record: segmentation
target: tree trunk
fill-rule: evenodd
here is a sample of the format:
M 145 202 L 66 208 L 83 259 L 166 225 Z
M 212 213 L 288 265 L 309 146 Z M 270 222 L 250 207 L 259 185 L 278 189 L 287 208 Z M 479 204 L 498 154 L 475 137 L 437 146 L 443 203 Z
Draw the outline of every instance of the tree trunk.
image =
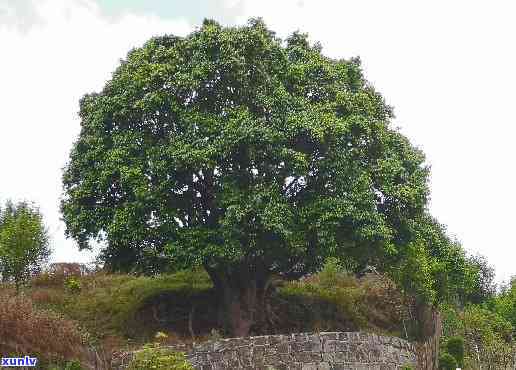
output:
M 264 331 L 267 325 L 266 317 L 265 304 L 267 288 L 270 278 L 270 273 L 264 268 L 259 269 L 243 265 L 236 268 L 222 270 L 205 267 L 213 282 L 219 302 L 218 313 L 218 319 L 219 325 L 225 329 L 231 336 L 238 337 L 243 337 L 248 336 L 251 330 L 259 333 Z
M 15 282 L 16 294 L 19 295 L 21 286 L 21 278 L 19 276 L 15 276 L 14 280 Z

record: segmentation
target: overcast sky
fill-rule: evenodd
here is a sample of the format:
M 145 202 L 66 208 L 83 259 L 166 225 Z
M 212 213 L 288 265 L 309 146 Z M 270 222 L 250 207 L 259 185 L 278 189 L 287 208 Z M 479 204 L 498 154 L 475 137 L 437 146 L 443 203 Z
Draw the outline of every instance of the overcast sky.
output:
M 514 45 L 516 5 L 513 1 L 488 0 L 484 1 L 408 1 L 240 0 L 0 0 L 0 203 L 8 198 L 33 200 L 41 207 L 53 239 L 54 261 L 90 261 L 93 253 L 78 252 L 73 242 L 65 239 L 58 209 L 61 186 L 61 171 L 79 131 L 78 100 L 86 93 L 100 90 L 129 49 L 140 45 L 151 36 L 168 33 L 184 35 L 200 25 L 203 18 L 213 18 L 227 25 L 245 23 L 249 17 L 262 16 L 270 28 L 283 37 L 298 29 L 309 34 L 313 41 L 320 41 L 326 55 L 340 58 L 361 57 L 367 78 L 395 109 L 395 125 L 426 153 L 431 169 L 431 211 L 472 254 L 481 253 L 496 267 L 498 282 L 516 274 L 516 251 L 512 237 L 516 200 L 511 190 L 516 180 L 513 163 L 516 156 L 514 105 L 516 78 L 516 49 Z

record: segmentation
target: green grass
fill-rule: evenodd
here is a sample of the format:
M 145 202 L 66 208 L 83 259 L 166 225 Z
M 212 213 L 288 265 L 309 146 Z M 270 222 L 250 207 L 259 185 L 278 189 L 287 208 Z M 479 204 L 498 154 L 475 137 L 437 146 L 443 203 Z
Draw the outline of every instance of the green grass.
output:
M 113 334 L 130 334 L 134 331 L 136 325 L 134 319 L 140 309 L 157 297 L 174 293 L 176 299 L 179 304 L 209 290 L 211 285 L 206 275 L 200 271 L 195 273 L 186 271 L 170 275 L 163 275 L 156 277 L 134 277 L 126 275 L 106 275 L 93 284 L 97 284 L 94 289 L 83 289 L 75 300 L 69 303 L 67 307 L 70 316 L 84 323 L 96 333 Z

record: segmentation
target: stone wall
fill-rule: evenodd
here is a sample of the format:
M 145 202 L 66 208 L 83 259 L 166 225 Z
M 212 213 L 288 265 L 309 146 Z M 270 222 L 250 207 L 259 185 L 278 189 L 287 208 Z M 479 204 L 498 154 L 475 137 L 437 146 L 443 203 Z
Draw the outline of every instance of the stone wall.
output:
M 402 369 L 407 366 L 416 369 L 416 351 L 413 344 L 399 338 L 356 332 L 327 332 L 318 334 L 306 333 L 283 335 L 275 335 L 244 338 L 225 339 L 195 345 L 191 348 L 181 347 L 174 347 L 174 349 L 186 352 L 189 360 L 197 370 L 247 369 L 306 370 L 363 370 L 368 369 L 381 370 Z M 133 355 L 121 357 L 112 367 L 116 369 L 124 369 Z

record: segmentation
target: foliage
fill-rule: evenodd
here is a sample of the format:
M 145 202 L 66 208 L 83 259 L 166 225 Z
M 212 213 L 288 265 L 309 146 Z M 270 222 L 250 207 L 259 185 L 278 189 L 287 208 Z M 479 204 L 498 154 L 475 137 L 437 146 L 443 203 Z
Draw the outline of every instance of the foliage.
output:
M 79 280 L 77 278 L 73 277 L 70 277 L 66 279 L 64 283 L 65 289 L 69 292 L 73 294 L 78 293 L 81 291 L 81 284 Z
M 503 369 L 512 364 L 516 363 L 516 344 L 514 341 L 514 334 L 515 330 L 511 323 L 501 315 L 485 306 L 475 305 L 468 305 L 462 310 L 454 309 L 447 307 L 443 315 L 443 330 L 445 337 L 445 341 L 454 336 L 461 336 L 464 340 L 464 367 L 476 369 L 485 366 Z
M 43 223 L 42 216 L 39 210 L 35 206 L 28 203 L 22 202 L 15 204 L 8 202 L 4 210 L 0 214 L 0 273 L 4 281 L 10 280 L 14 281 L 18 290 L 22 283 L 28 280 L 29 277 L 40 271 L 43 264 L 48 258 L 50 254 L 48 233 Z
M 143 349 L 135 353 L 134 357 L 127 368 L 130 370 L 153 369 L 160 370 L 192 370 L 194 369 L 192 365 L 188 363 L 184 354 L 185 353 L 175 352 L 165 347 L 161 347 L 157 344 L 145 345 Z
M 472 305 L 466 308 L 464 312 L 464 337 L 466 341 L 471 347 L 469 351 L 473 360 L 482 363 L 498 364 L 498 366 L 505 366 L 506 362 L 511 361 L 511 357 L 514 358 L 514 343 L 512 339 L 512 334 L 515 330 L 510 323 L 500 315 L 485 308 Z
M 431 258 L 424 244 L 414 243 L 410 243 L 405 251 L 405 257 L 399 265 L 391 268 L 391 274 L 397 282 L 409 292 L 417 294 L 423 300 L 427 302 L 434 302 L 436 298 L 435 279 L 433 275 L 434 262 Z
M 403 258 L 403 250 L 415 237 L 410 226 L 425 214 L 428 192 L 428 173 L 423 154 L 390 124 L 392 110 L 363 76 L 359 59 L 335 60 L 323 55 L 319 46 L 311 46 L 306 35 L 296 33 L 282 41 L 259 20 L 252 19 L 247 26 L 226 28 L 207 20 L 200 29 L 185 37 L 165 36 L 151 39 L 142 47 L 131 51 L 101 92 L 84 96 L 80 103 L 81 132 L 63 176 L 65 194 L 61 205 L 68 235 L 76 239 L 81 248 L 88 248 L 92 238 L 108 241 L 102 256 L 107 265 L 116 270 L 136 270 L 153 273 L 170 269 L 171 264 L 185 266 L 204 265 L 228 307 L 240 303 L 240 309 L 249 308 L 248 315 L 260 310 L 259 297 L 251 297 L 251 292 L 263 290 L 273 272 L 293 277 L 318 270 L 327 256 L 338 257 L 358 270 L 371 263 L 383 269 Z M 252 323 L 233 322 L 245 331 Z
M 329 257 L 326 261 L 322 269 L 314 276 L 309 279 L 312 281 L 317 280 L 319 285 L 324 288 L 332 288 L 336 286 L 344 280 L 349 279 L 350 275 L 347 270 L 343 267 L 338 259 L 333 257 Z
M 456 361 L 458 367 L 462 368 L 464 365 L 464 339 L 461 337 L 450 337 L 446 342 L 445 349 L 446 347 L 446 352 L 453 356 Z
M 455 359 L 451 354 L 445 352 L 440 354 L 439 359 L 439 369 L 446 370 L 456 370 L 457 366 L 457 363 Z
M 321 271 L 298 282 L 290 282 L 281 287 L 273 301 L 276 306 L 275 314 L 277 322 L 276 332 L 329 331 L 343 331 L 366 330 L 393 335 L 406 336 L 411 336 L 414 324 L 409 321 L 411 306 L 410 301 L 402 295 L 391 280 L 384 276 L 379 276 L 371 274 L 359 279 L 350 274 L 334 259 L 329 259 Z
M 407 235 L 413 235 L 412 240 L 407 238 L 407 246 L 400 251 L 400 261 L 396 263 L 389 259 L 385 259 L 386 268 L 403 290 L 417 295 L 418 299 L 431 303 L 438 304 L 448 303 L 454 305 L 464 306 L 469 303 L 480 303 L 486 301 L 492 296 L 494 287 L 493 280 L 493 270 L 482 256 L 468 256 L 458 241 L 454 240 L 448 236 L 444 225 L 438 223 L 433 217 L 425 213 L 414 222 L 409 223 Z
M 511 323 L 514 328 L 516 328 L 516 277 L 513 277 L 510 282 L 510 283 L 502 287 L 500 294 L 497 295 L 495 299 L 490 302 L 493 310 L 499 314 Z
M 494 297 L 496 290 L 496 285 L 494 281 L 495 277 L 495 273 L 494 268 L 490 265 L 485 257 L 481 255 L 477 255 L 473 256 L 468 256 L 468 262 L 469 274 L 473 276 L 471 279 L 473 285 L 467 294 L 466 299 L 467 302 L 478 304 L 485 302 Z
M 446 339 L 456 336 L 460 335 L 463 331 L 463 315 L 461 310 L 451 305 L 447 304 L 444 304 L 438 307 L 440 312 L 443 324 L 442 332 L 444 341 L 441 343 L 444 343 Z

